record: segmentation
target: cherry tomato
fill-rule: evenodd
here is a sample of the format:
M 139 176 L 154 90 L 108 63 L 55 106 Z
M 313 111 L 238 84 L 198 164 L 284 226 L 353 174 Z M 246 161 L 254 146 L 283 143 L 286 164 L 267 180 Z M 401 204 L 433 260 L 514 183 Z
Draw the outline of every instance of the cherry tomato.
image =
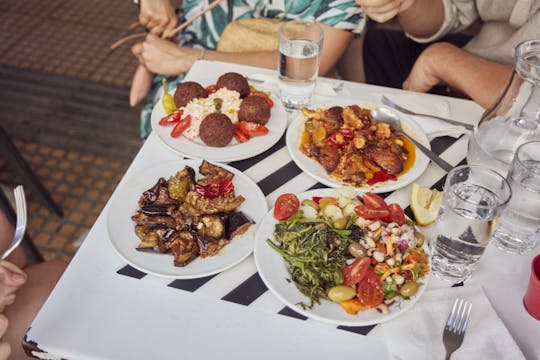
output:
M 396 203 L 393 203 L 388 206 L 389 214 L 388 218 L 389 222 L 394 222 L 398 224 L 398 225 L 402 225 L 406 224 L 406 218 L 403 210 L 400 206 L 400 205 Z
M 252 137 L 259 136 L 267 134 L 269 130 L 264 125 L 257 123 L 245 121 L 241 121 L 237 123 L 237 128 L 250 138 Z
M 250 138 L 248 134 L 247 136 L 237 125 L 239 124 L 237 122 L 234 127 L 234 135 L 237 141 L 241 143 L 247 142 Z
M 217 86 L 214 84 L 210 85 L 205 88 L 206 93 L 209 95 L 217 91 Z
M 192 116 L 188 115 L 186 117 L 178 121 L 171 132 L 171 137 L 176 138 L 177 138 L 182 135 L 183 132 L 190 126 L 191 122 L 191 117 Z
M 381 281 L 379 277 L 376 273 L 369 269 L 362 281 L 358 284 L 357 289 L 357 297 L 360 302 L 364 307 L 369 308 L 375 307 L 379 305 L 383 302 L 384 298 L 384 293 Z
M 365 193 L 362 199 L 364 204 L 368 207 L 375 209 L 387 209 L 387 205 L 384 199 L 380 196 L 376 194 L 372 193 Z
M 300 204 L 299 200 L 295 195 L 290 193 L 286 193 L 279 196 L 275 203 L 274 212 L 274 216 L 276 220 L 281 221 L 285 220 L 292 216 L 299 208 Z
M 369 268 L 370 264 L 370 257 L 362 257 L 357 259 L 343 269 L 343 276 L 344 280 L 343 284 L 346 286 L 352 286 L 362 281 L 366 274 Z
M 162 126 L 171 126 L 177 123 L 181 119 L 183 112 L 182 108 L 174 111 L 170 114 L 166 116 L 159 120 L 158 124 Z
M 265 93 L 261 91 L 255 90 L 254 90 L 250 92 L 248 96 L 259 96 L 265 99 L 266 102 L 268 103 L 269 107 L 273 107 L 274 105 L 274 103 L 272 99 Z
M 389 216 L 390 213 L 388 209 L 376 209 L 368 206 L 364 204 L 360 204 L 355 207 L 355 213 L 359 216 L 365 219 L 370 220 L 380 220 L 385 218 Z
M 319 203 L 322 198 L 322 197 L 317 196 L 313 196 L 312 199 L 315 203 L 319 204 Z

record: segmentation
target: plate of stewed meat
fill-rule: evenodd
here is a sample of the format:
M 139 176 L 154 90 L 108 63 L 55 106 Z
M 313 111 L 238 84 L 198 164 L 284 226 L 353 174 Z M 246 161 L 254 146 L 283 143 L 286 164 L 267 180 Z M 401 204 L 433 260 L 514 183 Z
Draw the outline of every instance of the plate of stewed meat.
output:
M 377 193 L 392 191 L 407 185 L 423 173 L 429 163 L 429 159 L 421 152 L 406 137 L 396 132 L 389 123 L 375 122 L 371 115 L 371 110 L 384 105 L 354 100 L 343 99 L 337 102 L 302 109 L 300 115 L 290 124 L 286 137 L 287 147 L 292 158 L 301 169 L 321 183 L 331 187 L 351 186 L 366 191 Z M 401 123 L 404 131 L 429 149 L 430 145 L 426 135 L 414 120 L 401 116 Z
M 188 279 L 208 276 L 234 266 L 250 254 L 253 248 L 253 239 L 260 220 L 267 210 L 265 197 L 257 185 L 243 173 L 226 165 L 218 165 L 205 160 L 183 160 L 159 164 L 127 179 L 127 183 L 112 197 L 108 213 L 108 230 L 112 244 L 120 256 L 136 269 L 162 277 Z
M 249 85 L 245 76 L 235 72 L 228 72 L 220 75 L 209 74 L 189 76 L 170 94 L 165 91 L 153 110 L 151 118 L 153 131 L 166 146 L 184 156 L 224 162 L 246 159 L 259 154 L 270 148 L 282 137 L 287 125 L 287 114 L 280 101 L 269 92 L 259 90 Z

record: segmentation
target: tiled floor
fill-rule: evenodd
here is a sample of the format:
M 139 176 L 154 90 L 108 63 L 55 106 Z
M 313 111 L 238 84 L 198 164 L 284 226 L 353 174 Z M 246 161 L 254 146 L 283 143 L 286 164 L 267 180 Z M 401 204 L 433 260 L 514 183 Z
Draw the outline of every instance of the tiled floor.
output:
M 113 42 L 129 33 L 128 26 L 137 19 L 137 8 L 130 1 L 88 0 L 0 0 L 0 121 L 23 156 L 65 213 L 64 219 L 59 219 L 39 203 L 33 193 L 27 191 L 29 220 L 28 233 L 46 259 L 58 258 L 69 260 L 77 250 L 78 243 L 94 222 L 141 144 L 138 135 L 138 109 L 128 108 L 128 89 L 136 63 L 128 43 L 111 52 L 109 47 Z M 22 181 L 14 175 L 14 170 L 0 153 L 0 183 L 9 189 Z

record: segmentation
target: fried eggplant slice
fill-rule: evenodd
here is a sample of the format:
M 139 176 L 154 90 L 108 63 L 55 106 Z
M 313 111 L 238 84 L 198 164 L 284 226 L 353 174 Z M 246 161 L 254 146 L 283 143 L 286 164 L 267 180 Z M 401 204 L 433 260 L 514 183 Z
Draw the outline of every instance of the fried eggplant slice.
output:
M 132 220 L 136 222 L 137 225 L 141 225 L 150 228 L 175 228 L 176 224 L 175 220 L 170 216 L 149 216 L 145 214 L 141 211 L 138 211 L 133 217 L 132 215 Z
M 214 165 L 205 160 L 204 159 L 199 168 L 199 172 L 205 177 L 198 181 L 199 184 L 204 186 L 210 184 L 213 180 L 220 179 L 226 179 L 231 180 L 234 176 L 234 174 L 216 165 Z
M 181 210 L 185 210 L 189 214 L 193 216 L 197 216 L 205 214 L 216 214 L 222 212 L 229 212 L 234 210 L 240 206 L 245 200 L 242 196 L 234 196 L 230 193 L 219 196 L 215 198 L 208 198 L 194 191 L 189 191 L 186 197 L 185 203 L 181 205 Z
M 231 212 L 233 213 L 228 213 L 223 217 L 225 225 L 226 231 L 226 235 L 229 239 L 233 239 L 236 236 L 245 233 L 248 229 L 254 222 L 246 216 L 243 212 Z
M 191 167 L 187 166 L 184 169 L 178 172 L 173 176 L 169 178 L 167 187 L 170 198 L 180 201 L 184 201 L 186 195 L 189 191 L 193 190 L 195 181 L 195 172 Z
M 168 243 L 167 246 L 173 254 L 174 258 L 174 265 L 182 267 L 188 264 L 196 258 L 199 252 L 199 247 L 195 238 L 191 232 L 187 231 L 182 231 L 175 234 Z
M 229 243 L 229 240 L 224 238 L 214 238 L 206 236 L 202 236 L 197 234 L 196 237 L 199 248 L 199 255 L 203 258 L 216 255 L 223 247 Z
M 159 178 L 159 179 L 155 185 L 151 188 L 143 192 L 143 193 L 139 202 L 140 205 L 146 205 L 153 204 L 158 198 L 160 189 L 166 185 L 166 180 L 163 178 Z
M 195 226 L 197 233 L 201 236 L 216 238 L 220 238 L 225 236 L 225 227 L 223 221 L 219 215 L 206 215 L 201 217 Z

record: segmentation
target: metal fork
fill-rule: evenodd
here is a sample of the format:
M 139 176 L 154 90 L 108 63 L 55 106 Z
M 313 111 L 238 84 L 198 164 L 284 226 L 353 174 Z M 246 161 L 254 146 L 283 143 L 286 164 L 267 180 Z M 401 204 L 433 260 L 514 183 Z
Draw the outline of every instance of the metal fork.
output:
M 2 260 L 6 258 L 20 243 L 23 239 L 26 227 L 27 221 L 27 216 L 26 203 L 24 191 L 23 186 L 19 185 L 14 189 L 14 193 L 16 208 L 16 216 L 17 216 L 15 232 L 13 239 L 10 245 L 3 255 Z
M 433 115 L 414 112 L 408 109 L 402 107 L 383 95 L 382 98 L 382 102 L 386 105 L 406 114 L 420 116 L 425 117 L 429 117 L 441 120 L 451 124 L 465 127 L 467 129 L 471 130 L 475 127 L 473 125 L 461 122 L 454 120 L 441 117 Z
M 452 353 L 459 348 L 462 344 L 469 320 L 472 307 L 472 304 L 462 299 L 456 298 L 451 311 L 448 317 L 443 334 L 443 342 L 446 349 L 446 360 L 449 360 Z

